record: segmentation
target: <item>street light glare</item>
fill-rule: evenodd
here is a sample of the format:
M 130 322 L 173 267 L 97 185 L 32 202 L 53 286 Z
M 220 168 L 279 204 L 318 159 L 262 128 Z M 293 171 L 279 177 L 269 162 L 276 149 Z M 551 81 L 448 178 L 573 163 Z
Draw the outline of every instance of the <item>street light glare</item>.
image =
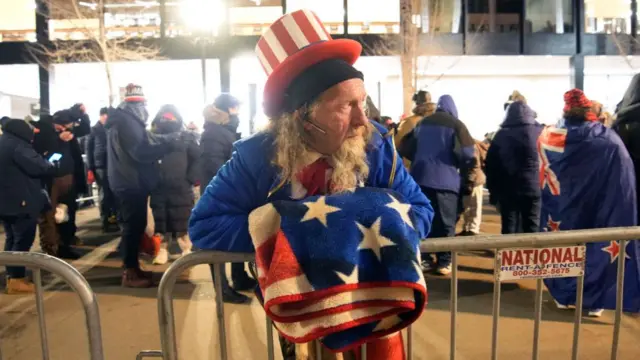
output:
M 181 14 L 187 26 L 199 32 L 205 32 L 212 35 L 217 35 L 220 24 L 225 20 L 223 5 L 220 0 L 184 0 L 180 5 Z

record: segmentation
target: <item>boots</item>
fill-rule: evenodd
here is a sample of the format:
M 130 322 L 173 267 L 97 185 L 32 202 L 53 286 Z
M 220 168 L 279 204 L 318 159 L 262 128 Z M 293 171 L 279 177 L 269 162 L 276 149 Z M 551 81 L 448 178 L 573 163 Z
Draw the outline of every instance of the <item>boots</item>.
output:
M 35 293 L 35 285 L 29 281 L 25 278 L 7 278 L 6 291 L 7 295 Z
M 153 282 L 151 276 L 151 272 L 145 272 L 138 268 L 130 268 L 124 270 L 122 277 L 122 286 L 130 288 L 148 288 L 153 286 Z

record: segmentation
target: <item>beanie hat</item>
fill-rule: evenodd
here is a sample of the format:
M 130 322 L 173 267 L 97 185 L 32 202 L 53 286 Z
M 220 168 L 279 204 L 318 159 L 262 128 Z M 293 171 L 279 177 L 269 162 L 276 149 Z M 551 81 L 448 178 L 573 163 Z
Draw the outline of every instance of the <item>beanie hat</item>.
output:
M 104 107 L 100 109 L 99 113 L 102 117 L 102 115 L 107 115 L 108 113 L 108 108 L 106 107 Z
M 54 124 L 62 125 L 66 125 L 73 122 L 74 120 L 70 111 L 68 110 L 61 110 L 53 114 L 53 119 L 52 119 Z
M 568 91 L 564 93 L 564 99 L 565 105 L 563 110 L 565 117 L 579 117 L 584 118 L 585 121 L 597 121 L 597 117 L 592 108 L 592 102 L 587 98 L 582 90 L 577 89 L 573 89 Z
M 349 39 L 332 39 L 328 31 L 315 13 L 309 10 L 300 10 L 284 15 L 273 23 L 268 30 L 263 33 L 255 49 L 258 58 L 268 77 L 264 89 L 264 113 L 270 117 L 276 117 L 286 112 L 292 112 L 316 99 L 322 92 L 343 81 L 355 78 L 363 79 L 363 75 L 352 67 L 363 49 L 359 42 Z
M 4 123 L 2 127 L 2 132 L 9 133 L 21 139 L 30 143 L 34 140 L 34 131 L 32 127 L 26 121 L 19 119 L 10 119 Z
M 215 99 L 213 104 L 216 108 L 225 112 L 229 113 L 229 109 L 234 108 L 240 105 L 242 103 L 236 98 L 228 93 L 222 93 Z
M 124 101 L 127 102 L 144 102 L 145 100 L 144 94 L 141 86 L 131 83 L 130 83 L 126 86 L 125 90 Z

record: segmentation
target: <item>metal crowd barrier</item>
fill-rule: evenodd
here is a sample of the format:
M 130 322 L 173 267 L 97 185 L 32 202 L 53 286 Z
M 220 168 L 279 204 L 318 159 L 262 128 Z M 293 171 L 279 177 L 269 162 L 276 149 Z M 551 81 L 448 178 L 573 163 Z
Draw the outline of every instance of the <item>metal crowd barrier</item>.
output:
M 451 321 L 450 360 L 456 360 L 456 335 L 458 292 L 458 252 L 474 250 L 497 250 L 513 248 L 563 246 L 608 241 L 620 241 L 620 253 L 618 257 L 617 290 L 617 297 L 611 356 L 612 360 L 617 360 L 622 311 L 622 297 L 624 278 L 624 266 L 626 242 L 630 240 L 640 239 L 640 227 L 628 227 L 525 234 L 499 235 L 428 239 L 421 244 L 420 248 L 423 253 L 444 252 L 452 251 L 451 296 L 450 301 Z M 215 297 L 220 347 L 220 360 L 228 359 L 221 282 L 222 270 L 226 262 L 248 262 L 254 259 L 254 254 L 227 253 L 214 251 L 198 251 L 183 257 L 174 262 L 165 273 L 160 283 L 158 294 L 158 312 L 162 351 L 141 351 L 137 359 L 145 357 L 160 357 L 166 360 L 177 360 L 178 356 L 175 329 L 175 323 L 172 296 L 175 284 L 180 274 L 191 267 L 202 264 L 214 264 Z M 501 283 L 497 275 L 500 270 L 500 264 L 496 258 L 494 269 L 494 285 L 492 343 L 492 360 L 498 360 L 498 330 L 500 311 L 500 299 Z M 584 276 L 578 276 L 577 281 L 577 289 L 572 352 L 572 360 L 577 360 L 582 312 Z M 539 360 L 539 336 L 542 308 L 543 279 L 537 279 L 535 302 L 533 345 L 533 360 Z M 268 360 L 274 359 L 273 328 L 271 321 L 266 318 Z M 407 331 L 407 359 L 412 359 L 412 344 L 411 327 Z M 321 346 L 316 346 L 316 358 L 321 359 L 322 351 Z M 361 346 L 361 359 L 366 360 L 366 346 Z
M 94 293 L 87 281 L 74 267 L 59 259 L 45 254 L 26 252 L 0 252 L 0 266 L 23 266 L 32 269 L 38 318 L 42 353 L 42 360 L 50 359 L 44 311 L 44 305 L 42 279 L 41 271 L 44 270 L 56 275 L 63 279 L 79 297 L 84 309 L 89 343 L 90 360 L 104 360 L 99 311 L 97 300 Z M 2 360 L 2 355 L 0 350 L 0 360 Z

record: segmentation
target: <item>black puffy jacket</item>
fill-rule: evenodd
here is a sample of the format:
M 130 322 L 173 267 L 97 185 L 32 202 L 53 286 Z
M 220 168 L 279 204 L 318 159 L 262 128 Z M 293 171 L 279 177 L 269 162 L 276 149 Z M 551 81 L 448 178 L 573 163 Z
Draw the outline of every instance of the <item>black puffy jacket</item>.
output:
M 233 143 L 240 138 L 235 131 L 234 126 L 230 124 L 229 114 L 213 107 L 209 112 L 209 116 L 205 119 L 204 130 L 201 136 L 200 141 L 201 156 L 200 165 L 200 190 L 202 194 L 209 183 L 217 173 L 220 168 L 231 158 Z
M 150 203 L 154 218 L 156 233 L 186 233 L 190 214 L 194 204 L 194 198 L 193 187 L 198 179 L 198 161 L 200 157 L 200 152 L 195 136 L 189 132 L 182 130 L 182 122 L 174 121 L 154 122 L 154 132 L 161 135 L 178 134 L 184 146 L 175 149 L 157 161 L 156 165 L 159 175 L 159 181 L 156 188 L 152 191 Z
M 90 170 L 103 169 L 107 169 L 107 132 L 103 124 L 99 122 L 93 126 L 87 141 L 86 148 L 87 165 Z

